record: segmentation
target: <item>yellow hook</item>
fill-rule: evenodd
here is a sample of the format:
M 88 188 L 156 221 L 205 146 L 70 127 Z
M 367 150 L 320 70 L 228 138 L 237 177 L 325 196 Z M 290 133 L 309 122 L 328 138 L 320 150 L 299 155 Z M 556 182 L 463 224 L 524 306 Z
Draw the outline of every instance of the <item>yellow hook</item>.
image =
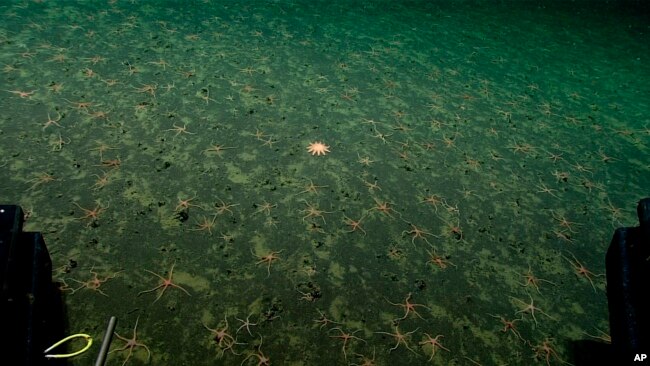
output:
M 67 337 L 59 341 L 44 351 L 46 353 L 66 342 L 75 338 L 84 338 L 87 342 L 86 346 L 79 350 L 75 352 L 67 354 L 63 354 L 45 355 L 44 358 L 70 358 L 85 352 L 90 348 L 93 342 L 91 336 L 86 334 L 75 334 Z

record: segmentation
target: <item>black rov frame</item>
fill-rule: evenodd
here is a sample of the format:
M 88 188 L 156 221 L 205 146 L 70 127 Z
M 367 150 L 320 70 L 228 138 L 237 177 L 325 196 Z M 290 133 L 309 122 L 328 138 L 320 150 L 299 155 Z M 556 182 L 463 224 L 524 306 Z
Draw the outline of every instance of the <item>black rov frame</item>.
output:
M 62 297 L 57 287 L 52 280 L 52 263 L 42 235 L 37 232 L 23 232 L 24 213 L 18 205 L 0 205 L 0 328 L 3 333 L 3 340 L 0 344 L 0 354 L 12 364 L 34 366 L 47 365 L 57 366 L 66 364 L 64 360 L 47 360 L 42 352 L 48 347 L 64 337 L 65 321 Z

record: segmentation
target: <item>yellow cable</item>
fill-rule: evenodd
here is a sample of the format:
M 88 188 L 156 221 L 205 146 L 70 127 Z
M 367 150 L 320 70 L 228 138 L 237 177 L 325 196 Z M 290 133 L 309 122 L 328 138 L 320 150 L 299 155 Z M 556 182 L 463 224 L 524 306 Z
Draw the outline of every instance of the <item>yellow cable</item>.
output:
M 72 339 L 77 338 L 84 338 L 87 342 L 85 347 L 75 352 L 67 354 L 63 354 L 47 355 L 43 356 L 46 358 L 70 358 L 85 352 L 90 348 L 93 342 L 91 336 L 86 334 L 75 334 L 67 337 L 59 341 L 44 351 L 46 353 L 57 347 L 62 344 Z

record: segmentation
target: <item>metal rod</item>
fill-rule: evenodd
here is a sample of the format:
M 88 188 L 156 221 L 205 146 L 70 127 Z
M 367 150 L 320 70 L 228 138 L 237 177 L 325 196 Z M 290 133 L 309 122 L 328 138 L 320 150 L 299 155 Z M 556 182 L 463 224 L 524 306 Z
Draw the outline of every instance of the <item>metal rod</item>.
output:
M 104 336 L 98 356 L 95 363 L 95 366 L 104 366 L 106 358 L 112 339 L 117 321 L 117 319 L 114 315 L 109 320 L 106 332 Z

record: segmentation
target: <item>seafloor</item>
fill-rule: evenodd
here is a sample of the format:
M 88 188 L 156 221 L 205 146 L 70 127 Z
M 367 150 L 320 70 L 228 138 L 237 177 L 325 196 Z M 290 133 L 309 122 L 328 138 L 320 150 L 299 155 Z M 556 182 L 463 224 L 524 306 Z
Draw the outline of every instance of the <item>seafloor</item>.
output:
M 27 230 L 43 231 L 66 302 L 70 333 L 90 333 L 99 343 L 109 315 L 120 319 L 108 365 L 417 365 L 514 365 L 575 363 L 574 345 L 584 340 L 609 341 L 603 258 L 615 227 L 636 225 L 635 205 L 650 187 L 649 50 L 647 19 L 616 3 L 603 8 L 495 1 L 286 1 L 115 1 L 5 1 L 0 7 L 0 130 L 1 202 L 20 204 L 27 212 Z M 306 147 L 321 141 L 331 150 L 325 155 L 311 155 Z M 97 346 L 70 364 L 92 365 Z

